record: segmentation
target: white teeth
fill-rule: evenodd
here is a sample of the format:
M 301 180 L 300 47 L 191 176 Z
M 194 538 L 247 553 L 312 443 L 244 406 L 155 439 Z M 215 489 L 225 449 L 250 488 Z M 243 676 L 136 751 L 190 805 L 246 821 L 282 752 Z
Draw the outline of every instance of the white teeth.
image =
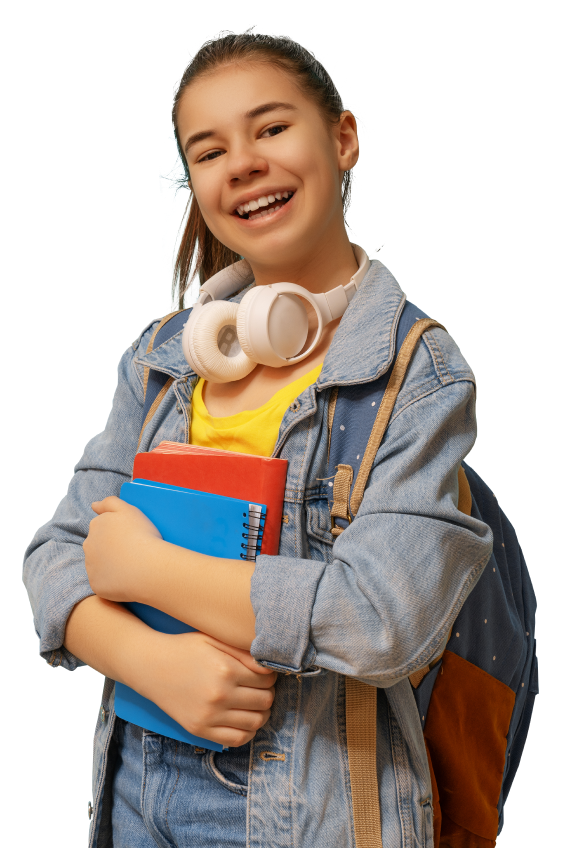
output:
M 248 212 L 255 212 L 262 206 L 267 206 L 271 203 L 273 203 L 277 200 L 281 200 L 285 197 L 292 197 L 292 191 L 283 191 L 281 195 L 281 191 L 277 191 L 273 194 L 266 196 L 258 197 L 257 200 L 250 200 L 249 203 L 243 203 L 236 208 L 240 215 L 244 215 Z
M 275 206 L 275 208 L 267 210 L 266 209 L 261 212 L 256 212 L 252 215 L 249 216 L 249 221 L 253 218 L 266 218 L 274 212 L 278 212 L 283 206 Z

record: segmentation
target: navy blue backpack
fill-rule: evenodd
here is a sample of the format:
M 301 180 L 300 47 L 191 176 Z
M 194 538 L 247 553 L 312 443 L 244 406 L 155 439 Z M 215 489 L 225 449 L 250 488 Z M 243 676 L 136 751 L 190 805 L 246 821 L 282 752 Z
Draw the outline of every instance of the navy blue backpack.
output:
M 514 530 L 487 484 L 464 462 L 459 472 L 459 509 L 485 522 L 493 530 L 493 554 L 455 621 L 444 654 L 431 666 L 410 676 L 426 744 L 433 790 L 434 848 L 492 848 L 503 825 L 503 807 L 519 765 L 538 688 L 534 628 L 536 601 L 528 571 Z M 374 382 L 335 389 L 330 402 L 330 475 L 336 471 L 328 496 L 334 537 L 343 531 L 355 517 L 374 461 L 411 359 L 424 331 L 438 325 L 410 303 L 405 304 L 398 326 L 395 358 L 387 373 Z M 349 679 L 347 707 L 356 712 L 351 731 L 362 739 L 375 738 L 353 724 L 372 722 L 376 712 L 376 689 Z M 171 385 L 173 379 L 160 372 L 146 369 L 143 431 Z M 188 318 L 189 309 L 167 315 L 154 332 L 147 353 L 179 332 Z M 361 805 L 375 795 L 376 776 L 356 781 L 349 742 L 350 723 L 348 719 L 348 742 L 353 800 L 359 795 Z M 380 844 L 380 817 L 377 800 L 376 816 L 371 817 L 379 836 L 365 844 Z M 479 627 L 484 618 L 492 622 L 492 628 Z M 364 751 L 362 761 L 372 762 Z

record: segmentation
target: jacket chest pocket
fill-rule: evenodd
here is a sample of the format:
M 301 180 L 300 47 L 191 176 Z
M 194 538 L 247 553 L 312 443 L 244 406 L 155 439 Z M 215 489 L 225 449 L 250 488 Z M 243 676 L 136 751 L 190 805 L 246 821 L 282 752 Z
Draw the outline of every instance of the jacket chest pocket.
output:
M 331 533 L 331 521 L 327 498 L 323 497 L 306 500 L 305 504 L 307 540 L 310 554 L 314 559 L 330 562 L 333 560 L 333 546 L 334 538 Z

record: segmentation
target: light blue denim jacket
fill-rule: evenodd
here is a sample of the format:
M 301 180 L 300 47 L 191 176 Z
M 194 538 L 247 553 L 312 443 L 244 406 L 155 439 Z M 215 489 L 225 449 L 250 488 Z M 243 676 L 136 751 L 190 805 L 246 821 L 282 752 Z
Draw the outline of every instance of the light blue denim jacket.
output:
M 251 587 L 257 629 L 251 652 L 258 660 L 280 671 L 271 719 L 253 740 L 249 773 L 247 845 L 251 848 L 355 848 L 345 726 L 344 674 L 378 687 L 377 764 L 384 848 L 433 848 L 430 779 L 420 720 L 408 678 L 442 651 L 455 618 L 491 555 L 491 532 L 485 524 L 458 511 L 457 467 L 473 446 L 476 434 L 474 376 L 449 334 L 435 328 L 423 336 L 406 377 L 355 521 L 333 542 L 327 498 L 328 458 L 328 402 L 333 387 L 375 380 L 389 368 L 394 352 L 396 322 L 405 297 L 393 277 L 381 263 L 375 260 L 339 325 L 317 382 L 302 393 L 284 414 L 274 454 L 289 461 L 279 556 L 259 555 Z M 81 663 L 63 647 L 65 624 L 74 604 L 92 593 L 85 570 L 82 546 L 92 517 L 91 502 L 117 492 L 130 477 L 142 422 L 144 365 L 173 376 L 173 385 L 144 432 L 140 450 L 150 450 L 163 440 L 188 441 L 194 377 L 182 354 L 180 333 L 145 355 L 154 321 L 122 357 L 114 403 L 105 431 L 90 441 L 53 519 L 38 531 L 28 550 L 23 568 L 43 657 L 52 665 L 74 669 Z M 104 848 L 111 845 L 110 827 L 113 712 L 113 682 L 107 680 L 95 733 L 93 818 L 89 845 Z

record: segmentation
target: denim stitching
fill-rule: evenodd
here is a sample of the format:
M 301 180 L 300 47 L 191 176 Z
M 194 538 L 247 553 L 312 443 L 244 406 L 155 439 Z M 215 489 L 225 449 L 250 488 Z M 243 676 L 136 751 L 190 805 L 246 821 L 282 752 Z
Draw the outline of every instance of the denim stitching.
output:
M 453 380 L 453 378 L 448 368 L 443 352 L 441 345 L 438 339 L 434 334 L 432 329 L 428 331 L 433 340 L 436 346 L 440 357 L 443 364 L 443 367 L 447 375 Z
M 471 382 L 472 386 L 474 383 L 467 378 L 463 378 L 452 381 L 453 383 L 442 384 L 424 392 L 424 393 L 405 404 L 401 409 L 396 412 L 389 423 L 389 427 L 396 418 L 409 406 L 434 392 L 453 385 L 458 382 Z
M 177 787 L 180 775 L 180 771 L 179 767 L 175 765 L 177 757 L 178 743 L 175 739 L 174 741 L 173 767 L 176 767 L 177 772 L 177 776 L 173 787 L 168 798 L 165 813 L 165 823 L 170 835 L 172 841 L 175 842 L 174 838 L 169 822 L 168 817 L 170 802 Z
M 445 362 L 442 354 L 436 339 L 430 330 L 425 332 L 422 337 L 432 356 L 437 374 L 443 385 L 447 383 L 442 367 L 438 357 L 441 357 L 445 369 Z M 427 335 L 431 338 L 426 338 Z

